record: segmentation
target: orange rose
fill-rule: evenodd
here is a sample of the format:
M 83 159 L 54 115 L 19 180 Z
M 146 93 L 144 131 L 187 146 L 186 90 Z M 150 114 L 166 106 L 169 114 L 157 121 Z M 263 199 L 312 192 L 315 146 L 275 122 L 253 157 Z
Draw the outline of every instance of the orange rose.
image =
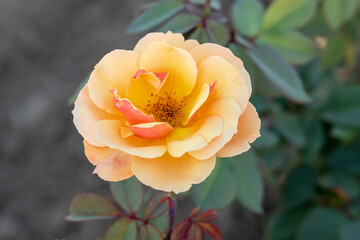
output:
M 192 184 L 202 182 L 213 170 L 217 157 L 230 157 L 248 150 L 251 143 L 259 136 L 260 120 L 254 107 L 249 101 L 251 90 L 250 78 L 240 59 L 234 56 L 230 50 L 219 45 L 207 43 L 201 45 L 195 40 L 184 41 L 182 34 L 166 33 L 150 33 L 140 40 L 133 51 L 115 50 L 107 54 L 95 67 L 86 86 L 82 90 L 77 98 L 73 112 L 75 126 L 84 138 L 85 153 L 90 162 L 96 166 L 94 172 L 106 181 L 119 181 L 135 175 L 141 182 L 156 189 L 176 193 L 187 191 Z

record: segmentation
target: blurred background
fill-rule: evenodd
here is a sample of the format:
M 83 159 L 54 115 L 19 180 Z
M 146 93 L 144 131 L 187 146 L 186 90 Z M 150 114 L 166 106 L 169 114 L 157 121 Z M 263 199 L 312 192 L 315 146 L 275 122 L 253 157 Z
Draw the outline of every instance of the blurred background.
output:
M 93 167 L 86 159 L 83 152 L 82 138 L 73 125 L 71 112 L 73 108 L 69 100 L 98 61 L 107 53 L 114 49 L 132 49 L 143 34 L 125 34 L 141 4 L 150 2 L 143 0 L 122 1 L 118 0 L 63 0 L 59 1 L 41 0 L 0 0 L 0 236 L 1 240 L 20 239 L 98 239 L 112 221 L 101 221 L 82 223 L 71 223 L 64 221 L 72 199 L 78 192 L 91 191 L 110 196 L 108 184 L 92 174 Z M 309 17 L 309 21 L 295 28 L 306 35 L 306 39 L 291 30 L 291 35 L 271 26 L 257 38 L 258 30 L 244 28 L 240 22 L 248 20 L 246 15 L 243 20 L 229 15 L 235 7 L 232 0 L 222 0 L 222 12 L 231 19 L 236 31 L 229 34 L 224 41 L 221 31 L 214 34 L 215 38 L 204 40 L 216 42 L 217 35 L 224 44 L 233 40 L 238 31 L 240 45 L 232 46 L 233 52 L 244 60 L 250 56 L 251 60 L 245 64 L 253 79 L 255 93 L 252 100 L 261 115 L 263 123 L 262 140 L 255 142 L 255 148 L 264 183 L 263 214 L 254 213 L 234 201 L 226 207 L 221 209 L 216 223 L 222 231 L 225 239 L 259 240 L 265 238 L 275 240 L 285 240 L 294 239 L 294 234 L 303 220 L 310 226 L 322 221 L 304 220 L 304 214 L 322 205 L 321 215 L 328 219 L 330 208 L 355 221 L 360 218 L 359 187 L 360 162 L 359 139 L 360 116 L 359 59 L 359 11 L 355 12 L 357 1 L 345 0 L 354 3 L 351 16 L 339 21 L 330 21 L 330 29 L 325 23 L 320 7 Z M 296 65 L 296 83 L 290 83 L 300 91 L 289 93 L 286 88 L 275 89 L 268 84 L 266 71 L 262 71 L 266 64 L 278 71 L 287 73 L 280 77 L 280 86 L 287 75 L 293 78 L 293 70 L 284 70 L 283 66 Z M 255 45 L 264 45 L 274 50 L 277 57 L 273 62 L 281 64 L 275 66 L 246 48 L 248 41 Z M 286 23 L 295 21 L 300 12 L 289 13 L 296 18 L 280 20 Z M 190 31 L 200 38 L 201 27 Z M 313 1 L 322 6 L 331 0 Z M 261 1 L 265 9 L 273 1 Z M 337 17 L 336 8 L 332 8 L 330 16 Z M 305 86 L 297 85 L 298 74 Z M 215 20 L 222 23 L 222 17 L 214 16 Z M 262 64 L 253 66 L 258 58 Z M 307 106 L 293 102 L 307 102 Z M 336 220 L 340 216 L 329 214 Z M 322 240 L 323 238 L 305 238 L 300 238 Z M 282 13 L 275 8 L 275 14 Z M 308 96 L 313 101 L 308 104 Z M 307 8 L 300 6 L 307 13 Z M 342 91 L 334 93 L 337 88 Z

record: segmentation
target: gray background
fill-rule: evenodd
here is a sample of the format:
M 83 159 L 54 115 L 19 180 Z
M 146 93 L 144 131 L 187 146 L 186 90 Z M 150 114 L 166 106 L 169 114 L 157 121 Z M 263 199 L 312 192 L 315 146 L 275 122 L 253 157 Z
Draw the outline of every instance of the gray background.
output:
M 81 191 L 94 191 L 109 196 L 108 184 L 91 174 L 93 167 L 86 159 L 83 153 L 82 139 L 72 124 L 71 107 L 66 102 L 95 64 L 108 52 L 114 49 L 132 49 L 141 35 L 127 35 L 125 31 L 131 20 L 134 12 L 144 0 L 121 1 L 123 0 L 0 0 L 0 183 L 0 239 L 97 239 L 112 222 L 69 223 L 64 221 L 72 198 Z M 226 240 L 232 239 L 253 240 L 261 239 L 265 217 L 253 214 L 243 209 L 237 203 L 219 212 L 218 223 Z M 265 210 L 273 209 L 274 202 L 266 200 Z M 231 1 L 225 1 L 225 6 Z

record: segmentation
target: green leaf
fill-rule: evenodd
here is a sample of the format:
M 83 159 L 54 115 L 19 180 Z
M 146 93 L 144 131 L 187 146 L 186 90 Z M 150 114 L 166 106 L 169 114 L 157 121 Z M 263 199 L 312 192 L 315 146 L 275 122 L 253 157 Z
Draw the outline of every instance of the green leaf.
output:
M 299 27 L 303 26 L 314 16 L 318 2 L 318 0 L 298 0 L 294 1 L 290 0 L 277 0 L 272 2 L 272 3 L 266 12 L 264 17 L 263 26 L 264 29 L 269 29 L 276 25 L 279 26 L 289 28 Z
M 253 151 L 248 151 L 230 159 L 231 163 L 236 174 L 237 190 L 237 200 L 246 208 L 252 211 L 259 213 L 263 211 L 262 207 L 263 189 L 263 185 L 262 181 L 256 162 L 256 157 Z
M 118 203 L 123 209 L 129 213 L 135 213 L 140 209 L 142 202 L 144 198 L 144 191 L 142 186 L 140 182 L 134 177 L 131 178 L 123 181 L 115 182 L 111 182 L 110 187 L 111 187 L 111 191 L 114 197 Z
M 256 140 L 252 145 L 253 146 L 257 149 L 264 149 L 262 148 L 270 149 L 274 147 L 279 141 L 279 136 L 274 132 L 270 130 L 263 127 L 260 129 L 261 137 Z
M 360 152 L 358 148 L 337 148 L 331 153 L 327 159 L 326 164 L 327 165 L 331 167 L 343 169 L 355 174 L 360 174 L 360 162 L 359 160 Z
M 144 225 L 141 225 L 140 230 L 140 234 L 142 238 L 140 239 L 153 240 L 163 240 L 164 238 L 163 233 L 158 229 L 152 225 L 148 224 Z
M 315 191 L 316 186 L 317 174 L 316 170 L 312 167 L 307 165 L 300 165 L 291 172 L 288 176 L 284 185 L 283 192 L 284 202 L 286 206 L 291 207 L 298 205 L 310 200 L 314 197 Z
M 196 40 L 201 44 L 209 42 L 206 32 L 205 28 L 199 27 L 190 35 L 189 39 L 194 39 Z
M 302 147 L 305 143 L 306 139 L 302 128 L 302 124 L 300 120 L 300 117 L 295 115 L 291 113 L 276 111 L 274 114 L 275 118 L 275 122 L 277 130 L 288 140 L 292 143 L 299 147 Z
M 248 54 L 252 60 L 259 68 L 265 76 L 283 95 L 292 100 L 296 102 L 303 103 L 310 101 L 310 97 L 308 95 L 305 91 L 301 80 L 293 68 L 280 56 L 268 47 L 259 45 L 246 50 Z
M 360 127 L 360 86 L 353 86 L 347 87 L 339 88 L 332 92 L 329 100 L 324 108 L 322 116 L 326 120 L 332 123 L 344 126 L 353 127 Z
M 197 206 L 198 206 L 202 209 L 207 209 L 212 208 L 217 209 L 222 208 L 228 205 L 235 198 L 236 192 L 236 184 L 237 180 L 231 168 L 229 160 L 225 159 L 218 159 L 215 168 L 209 177 L 205 181 L 198 185 L 194 185 L 191 189 L 191 194 Z
M 137 18 L 132 22 L 127 30 L 130 33 L 138 33 L 146 31 L 160 24 L 178 12 L 183 9 L 184 6 L 181 0 L 166 0 L 164 1 L 160 1 L 155 4 L 146 10 Z
M 144 218 L 146 218 L 146 219 L 159 217 L 161 215 L 166 212 L 167 208 L 167 206 L 166 202 L 163 202 L 162 204 L 161 199 L 167 196 L 163 193 L 158 193 L 154 195 L 147 201 L 147 202 L 144 207 L 144 212 L 143 210 Z
M 340 240 L 338 236 L 338 229 L 340 225 L 344 220 L 344 217 L 339 213 L 331 209 L 323 207 L 317 207 L 309 213 L 300 227 L 295 240 Z
M 219 0 L 211 0 L 211 7 L 216 10 L 220 10 L 221 8 L 221 1 Z M 189 1 L 195 4 L 202 4 L 202 5 L 204 4 L 206 0 L 191 0 Z
M 346 21 L 348 20 L 355 14 L 356 10 L 356 0 L 325 0 L 323 6 L 323 11 L 325 19 L 330 27 L 331 29 L 336 30 Z
M 322 63 L 325 68 L 329 68 L 334 66 L 338 64 L 343 60 L 345 52 L 345 40 L 343 36 L 339 33 L 338 34 L 334 34 L 330 37 L 326 47 L 324 51 L 323 52 L 322 59 Z
M 137 235 L 136 224 L 136 223 L 128 218 L 123 218 L 113 223 L 110 227 L 105 233 L 101 239 L 102 240 L 112 240 L 116 239 L 127 240 L 136 240 Z
M 70 207 L 70 215 L 66 217 L 67 220 L 72 221 L 83 221 L 90 220 L 105 219 L 112 218 L 119 215 L 120 213 L 116 207 L 111 201 L 104 197 L 100 195 L 93 193 L 79 193 L 73 200 Z
M 300 224 L 311 208 L 310 206 L 301 206 L 294 208 L 289 208 L 281 209 L 271 217 L 270 222 L 267 227 L 265 235 L 267 240 L 276 240 L 293 239 Z
M 330 188 L 342 188 L 346 192 L 349 197 L 354 199 L 358 196 L 360 191 L 360 187 L 356 179 L 351 176 L 346 172 L 345 172 L 338 169 L 337 170 L 333 170 L 328 172 L 322 176 L 321 177 L 319 181 L 319 182 L 323 187 Z
M 166 33 L 168 31 L 176 32 L 180 33 L 184 33 L 195 27 L 199 23 L 201 19 L 197 16 L 189 14 L 182 14 L 176 16 L 160 28 L 159 31 L 162 32 Z
M 289 62 L 295 64 L 302 64 L 307 62 L 313 58 L 316 52 L 315 46 L 311 40 L 304 35 L 297 31 L 293 30 L 275 29 L 271 29 L 273 30 L 261 33 L 257 41 L 260 44 L 265 45 L 271 47 Z
M 340 227 L 340 236 L 341 240 L 358 240 L 360 235 L 360 221 L 348 221 Z
M 211 42 L 217 43 L 221 45 L 225 45 L 229 42 L 230 38 L 230 34 L 228 30 L 224 25 L 217 22 L 218 21 L 212 20 L 211 19 L 207 21 L 207 25 L 206 25 L 209 36 Z
M 261 28 L 262 20 L 263 18 L 264 8 L 262 4 L 259 0 L 237 0 L 232 7 L 231 14 L 232 22 L 236 31 L 237 31 L 248 37 L 252 37 L 258 34 Z

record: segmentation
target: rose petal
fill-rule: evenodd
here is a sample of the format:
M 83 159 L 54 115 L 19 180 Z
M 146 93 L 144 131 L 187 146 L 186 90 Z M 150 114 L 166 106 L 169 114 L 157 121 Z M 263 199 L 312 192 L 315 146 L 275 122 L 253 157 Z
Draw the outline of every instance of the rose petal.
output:
M 240 108 L 236 101 L 230 98 L 223 98 L 210 103 L 204 106 L 198 113 L 199 117 L 204 116 L 214 115 L 216 114 L 220 116 L 224 121 L 222 134 L 211 141 L 209 143 L 206 147 L 200 150 L 194 151 L 189 152 L 190 155 L 198 159 L 206 159 L 211 156 L 215 154 L 229 142 L 237 131 L 237 122 L 239 117 L 241 113 Z
M 229 142 L 215 155 L 218 157 L 231 157 L 242 153 L 248 150 L 250 147 L 249 143 L 251 143 L 256 140 L 256 138 L 260 137 L 260 127 L 261 123 L 255 108 L 250 102 L 248 104 L 244 112 L 240 116 L 238 122 L 238 132 L 233 137 L 230 142 Z
M 167 147 L 169 154 L 175 157 L 179 157 L 190 151 L 200 150 L 207 146 L 209 141 L 222 134 L 223 121 L 221 117 L 215 115 L 213 116 L 207 117 L 199 120 L 195 122 L 190 126 L 186 128 L 176 128 L 168 137 Z
M 210 43 L 206 43 L 198 46 L 191 50 L 191 54 L 197 63 L 198 67 L 200 65 L 202 61 L 210 56 L 220 56 L 233 65 L 238 71 L 241 77 L 245 82 L 247 86 L 248 90 L 248 95 L 250 98 L 252 90 L 251 84 L 250 77 L 248 73 L 245 69 L 241 60 L 232 53 L 229 49 L 224 47 L 217 44 Z
M 98 107 L 103 109 L 111 113 L 117 114 L 118 112 L 114 107 L 113 103 L 113 99 L 111 95 L 108 91 L 108 89 L 117 89 L 120 96 L 124 96 L 125 87 L 134 74 L 139 68 L 139 54 L 135 52 L 131 51 L 119 50 L 114 50 L 103 57 L 103 58 L 96 66 L 89 79 L 88 86 L 89 84 L 89 93 L 91 98 Z
M 169 132 L 173 129 L 171 125 L 165 122 L 155 122 L 151 123 L 145 123 L 129 126 L 130 130 L 135 133 L 135 135 L 142 138 L 153 139 L 157 139 L 165 137 Z
M 163 93 L 168 92 L 177 94 L 173 98 L 180 99 L 186 96 L 192 91 L 196 81 L 197 69 L 196 64 L 190 54 L 186 51 L 180 48 L 170 46 L 164 40 L 160 42 L 154 42 L 147 47 L 142 54 L 140 60 L 140 68 L 148 71 L 155 72 L 159 73 L 169 71 L 168 76 L 166 81 L 164 81 L 164 86 L 160 89 L 159 94 Z
M 190 40 L 186 40 L 184 43 L 183 48 L 186 50 L 190 52 L 193 49 L 198 46 L 199 46 L 199 42 L 198 41 L 193 39 L 188 39 Z
M 159 33 L 148 33 L 145 37 L 141 38 L 135 47 L 134 50 L 136 52 L 141 53 L 153 42 L 165 40 L 167 44 L 172 45 L 170 46 L 182 47 L 184 44 L 184 38 L 182 34 L 175 33 L 169 32 L 165 33 L 167 34 L 158 32 Z
M 190 120 L 194 117 L 194 115 L 197 111 L 205 102 L 207 100 L 210 93 L 210 85 L 205 83 L 202 87 L 199 93 L 193 93 L 186 98 L 185 99 L 185 103 L 188 104 L 184 107 L 183 112 L 185 117 L 183 118 L 182 123 L 185 127 L 187 125 Z
M 97 136 L 100 141 L 105 144 L 112 148 L 118 149 L 124 152 L 129 154 L 146 158 L 154 158 L 162 156 L 166 151 L 165 141 L 162 139 L 154 140 L 141 138 L 134 136 L 130 136 L 125 139 L 121 137 L 120 131 L 121 127 L 125 127 L 123 122 L 115 120 L 105 120 L 97 123 L 96 128 Z
M 144 184 L 156 189 L 168 192 L 172 191 L 176 193 L 187 191 L 191 186 L 193 184 L 199 183 L 206 179 L 213 169 L 217 158 L 213 156 L 206 160 L 200 161 L 188 155 L 187 154 L 179 158 L 175 158 L 166 153 L 162 157 L 151 159 L 142 158 L 138 157 L 134 157 L 132 164 L 132 170 L 135 176 Z
M 131 166 L 132 158 L 131 156 L 116 149 L 112 149 L 107 147 L 97 147 L 90 144 L 84 140 L 84 144 L 85 154 L 90 162 L 94 165 L 97 165 L 93 173 L 96 173 L 101 178 L 107 181 L 119 181 L 129 178 L 134 175 L 131 170 Z
M 87 84 L 80 92 L 75 103 L 74 110 L 72 111 L 74 118 L 73 120 L 76 127 L 79 132 L 89 143 L 93 145 L 102 147 L 107 146 L 99 142 L 96 136 L 95 126 L 97 122 L 101 120 L 119 118 L 116 116 L 110 114 L 103 110 L 98 108 L 92 101 L 89 96 L 88 87 Z
M 124 99 L 119 98 L 117 94 L 117 90 L 111 89 L 112 90 L 108 90 L 114 95 L 113 99 L 115 107 L 121 112 L 129 123 L 133 125 L 134 124 L 147 123 L 151 122 L 155 122 L 154 116 L 152 115 L 147 115 L 140 110 L 135 107 L 130 100 L 124 98 Z

